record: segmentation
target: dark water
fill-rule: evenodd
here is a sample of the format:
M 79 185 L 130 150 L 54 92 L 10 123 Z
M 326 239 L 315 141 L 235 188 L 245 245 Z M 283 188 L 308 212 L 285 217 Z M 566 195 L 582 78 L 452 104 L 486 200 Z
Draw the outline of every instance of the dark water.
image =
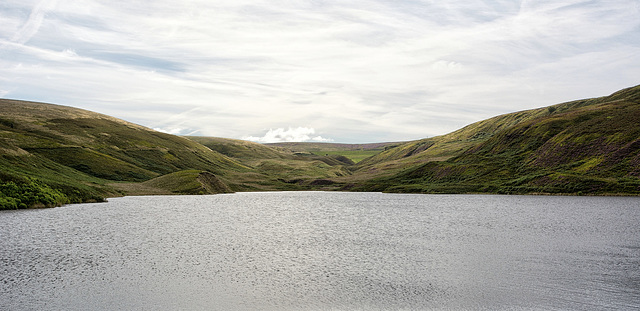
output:
M 601 310 L 640 309 L 640 198 L 446 195 L 413 195 L 358 193 L 289 192 L 285 193 L 249 193 L 209 196 L 130 197 L 111 199 L 109 203 L 74 205 L 53 209 L 0 212 L 0 310 L 438 310 Z

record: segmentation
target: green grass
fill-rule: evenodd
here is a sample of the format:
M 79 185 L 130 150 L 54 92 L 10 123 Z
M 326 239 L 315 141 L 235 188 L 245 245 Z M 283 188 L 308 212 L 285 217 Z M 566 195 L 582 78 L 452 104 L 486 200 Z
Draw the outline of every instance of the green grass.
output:
M 355 164 L 365 159 L 378 154 L 391 146 L 396 145 L 400 143 L 389 143 L 353 144 L 325 143 L 299 142 L 291 142 L 289 143 L 278 143 L 266 144 L 269 146 L 291 152 L 305 154 L 303 153 L 313 154 L 319 156 L 343 156 L 347 158 Z
M 233 159 L 211 150 L 202 145 L 182 137 L 161 133 L 111 117 L 75 108 L 47 104 L 0 99 L 0 168 L 4 174 L 0 178 L 0 182 L 10 182 L 16 179 L 29 177 L 39 185 L 45 185 L 65 195 L 69 202 L 80 202 L 99 201 L 105 197 L 126 194 L 108 185 L 116 181 L 131 181 L 142 182 L 158 176 L 191 169 L 210 172 L 219 175 L 249 171 L 250 168 Z M 41 201 L 41 205 L 50 206 L 49 202 Z
M 206 192 L 201 183 L 197 179 L 199 175 L 202 171 L 196 170 L 187 170 L 168 174 L 149 180 L 142 184 L 166 190 L 172 193 L 183 194 L 204 194 Z
M 106 197 L 129 194 L 196 194 L 238 191 L 305 190 L 336 190 L 442 193 L 539 193 L 562 194 L 640 194 L 640 85 L 604 97 L 575 101 L 542 108 L 502 115 L 472 124 L 450 134 L 404 143 L 357 144 L 293 143 L 265 145 L 237 140 L 206 137 L 180 137 L 162 133 L 104 115 L 63 106 L 0 99 L 0 208 L 46 207 L 69 203 L 99 201 Z
M 317 155 L 306 151 L 292 150 L 286 147 L 260 144 L 246 141 L 211 137 L 202 137 L 190 136 L 189 139 L 202 144 L 211 149 L 233 158 L 252 169 L 248 172 L 230 173 L 224 177 L 230 187 L 235 191 L 304 190 L 313 188 L 312 184 L 318 180 L 329 179 L 350 174 L 348 167 L 354 164 L 349 159 L 333 154 L 327 156 L 321 153 Z M 311 146 L 315 149 L 315 144 L 296 143 L 297 147 L 304 148 Z
M 512 193 L 591 194 L 640 194 L 640 105 L 635 94 L 640 92 L 640 86 L 623 93 L 629 98 L 622 98 L 617 94 L 615 100 L 611 97 L 573 102 L 563 105 L 556 105 L 557 109 L 546 115 L 540 115 L 512 125 L 471 146 L 464 152 L 445 161 L 433 161 L 408 167 L 391 175 L 372 179 L 359 185 L 354 189 L 401 192 L 456 193 L 472 192 Z
M 355 163 L 357 163 L 365 159 L 373 156 L 383 151 L 380 149 L 376 150 L 375 148 L 370 150 L 341 150 L 337 151 L 331 150 L 324 150 L 314 151 L 311 153 L 320 156 L 330 156 L 328 155 L 337 156 L 343 156 L 349 159 Z
M 140 183 L 121 183 L 111 184 L 115 187 L 130 194 L 185 194 L 194 195 L 205 194 L 228 193 L 233 192 L 225 183 L 216 176 L 206 171 L 194 170 L 186 170 L 168 174 Z
M 233 139 L 229 139 L 213 137 L 193 136 L 186 136 L 188 139 L 203 145 L 215 151 L 244 163 L 257 159 L 281 159 L 290 157 L 291 153 L 285 153 L 279 150 L 260 144 L 252 142 Z

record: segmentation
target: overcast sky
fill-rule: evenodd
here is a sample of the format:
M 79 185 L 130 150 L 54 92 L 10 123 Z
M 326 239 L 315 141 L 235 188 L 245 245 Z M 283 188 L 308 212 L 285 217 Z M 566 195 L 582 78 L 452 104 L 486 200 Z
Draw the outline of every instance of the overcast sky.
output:
M 476 1 L 380 0 L 181 0 L 100 0 L 1 0 L 0 5 L 0 97 L 54 103 L 96 111 L 170 133 L 224 137 L 259 141 L 296 140 L 356 143 L 412 140 L 448 133 L 463 126 L 495 115 L 555 104 L 569 100 L 607 95 L 619 89 L 640 84 L 640 0 L 579 1 L 559 0 L 531 1 L 497 0 Z

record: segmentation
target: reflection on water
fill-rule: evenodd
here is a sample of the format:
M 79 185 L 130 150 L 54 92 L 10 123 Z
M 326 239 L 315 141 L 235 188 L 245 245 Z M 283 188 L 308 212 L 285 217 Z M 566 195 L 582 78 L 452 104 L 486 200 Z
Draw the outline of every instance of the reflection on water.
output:
M 527 310 L 532 309 L 638 309 L 640 303 L 640 198 L 443 195 L 410 195 L 367 193 L 288 192 L 284 193 L 248 193 L 208 196 L 131 197 L 111 199 L 109 203 L 74 205 L 54 209 L 1 212 L 0 217 L 0 310 L 358 310 L 495 309 Z

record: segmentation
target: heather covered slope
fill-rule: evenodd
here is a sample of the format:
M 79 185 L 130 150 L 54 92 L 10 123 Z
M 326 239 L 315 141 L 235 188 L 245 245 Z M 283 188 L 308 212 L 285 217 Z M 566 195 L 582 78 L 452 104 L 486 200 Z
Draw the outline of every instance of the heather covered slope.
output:
M 358 145 L 336 144 L 314 143 L 296 142 L 298 143 L 283 143 L 263 144 L 247 141 L 213 137 L 191 136 L 184 136 L 189 139 L 199 143 L 215 151 L 228 156 L 246 164 L 252 165 L 267 160 L 279 160 L 320 161 L 332 166 L 341 165 L 354 165 L 353 161 L 343 155 L 355 151 L 363 151 L 367 152 L 371 149 L 375 155 L 379 150 L 367 147 L 374 144 Z M 377 146 L 382 144 L 375 144 Z
M 155 177 L 184 170 L 201 170 L 222 176 L 251 170 L 249 168 L 232 159 L 185 138 L 158 132 L 108 116 L 79 109 L 57 105 L 1 99 L 0 104 L 0 181 L 5 189 L 5 201 L 32 206 L 40 204 L 45 206 L 102 199 L 119 193 L 110 183 L 123 181 L 136 182 L 146 181 Z M 21 196 L 25 198 L 32 192 L 40 188 L 53 193 L 56 199 L 39 198 L 34 194 L 32 199 L 16 201 L 7 199 L 24 192 Z
M 313 188 L 331 178 L 349 174 L 348 164 L 336 157 L 301 155 L 274 149 L 255 143 L 219 138 L 186 138 L 163 133 L 108 116 L 76 108 L 42 103 L 0 99 L 0 207 L 9 208 L 58 205 L 75 202 L 100 201 L 107 197 L 122 195 L 163 194 L 204 194 L 240 191 L 303 190 Z
M 236 183 L 242 185 L 237 191 L 297 190 L 324 189 L 332 189 L 330 179 L 351 174 L 350 167 L 354 163 L 344 156 L 334 155 L 318 155 L 307 152 L 297 152 L 288 148 L 274 147 L 247 141 L 212 137 L 200 137 L 190 136 L 188 138 L 234 159 L 251 168 L 251 173 L 236 176 Z
M 182 137 L 162 133 L 104 115 L 70 107 L 39 103 L 4 100 L 0 100 L 0 113 L 2 120 L 0 124 L 3 128 L 0 144 L 2 148 L 41 155 L 49 159 L 93 176 L 113 180 L 141 181 L 160 175 L 185 169 L 196 169 L 209 170 L 215 173 L 222 173 L 228 170 L 241 170 L 245 168 L 238 162 Z
M 360 162 L 355 169 L 359 171 L 375 172 L 385 175 L 389 175 L 410 166 L 433 161 L 444 161 L 459 155 L 485 141 L 502 131 L 520 124 L 548 116 L 611 100 L 623 94 L 619 92 L 611 96 L 585 100 L 579 100 L 546 107 L 506 114 L 494 117 L 474 123 L 448 134 L 399 144 Z M 621 92 L 633 92 L 632 88 Z
M 287 150 L 298 153 L 306 153 L 323 156 L 344 157 L 350 160 L 349 164 L 354 164 L 371 157 L 392 146 L 400 144 L 396 142 L 370 143 L 364 144 L 321 143 L 314 142 L 284 142 L 280 143 L 269 143 L 265 145 L 283 150 Z
M 543 108 L 502 115 L 472 124 L 449 134 L 406 143 L 386 143 L 367 145 L 315 144 L 264 145 L 238 140 L 207 137 L 180 137 L 159 132 L 108 116 L 79 109 L 57 105 L 0 99 L 0 208 L 46 207 L 75 202 L 100 201 L 109 196 L 152 194 L 205 194 L 241 191 L 306 190 L 339 190 L 450 193 L 552 193 L 575 194 L 640 194 L 640 85 L 600 98 L 574 101 Z M 369 152 L 374 155 L 361 160 Z
M 410 167 L 391 176 L 368 180 L 357 189 L 362 190 L 413 192 L 458 193 L 473 192 L 504 193 L 634 194 L 640 194 L 640 85 L 605 97 L 571 102 L 534 110 L 501 116 L 477 123 L 463 130 L 476 128 L 475 133 L 488 133 L 485 137 L 467 145 L 458 154 L 443 161 L 432 161 Z M 502 126 L 494 121 L 505 120 L 516 120 L 519 114 L 521 120 Z M 498 129 L 492 132 L 478 131 L 488 126 Z M 491 120 L 490 124 L 482 125 Z
M 187 138 L 205 146 L 215 151 L 232 158 L 245 162 L 250 162 L 255 160 L 276 159 L 283 159 L 291 157 L 291 153 L 283 152 L 259 143 L 241 140 L 214 137 L 196 136 L 184 136 Z

